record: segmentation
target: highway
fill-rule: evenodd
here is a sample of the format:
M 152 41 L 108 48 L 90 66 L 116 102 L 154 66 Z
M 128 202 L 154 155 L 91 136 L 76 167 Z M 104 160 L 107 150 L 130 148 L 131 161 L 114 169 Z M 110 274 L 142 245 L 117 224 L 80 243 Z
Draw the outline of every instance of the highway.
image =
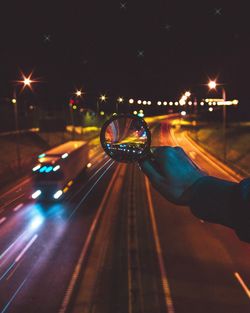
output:
M 29 199 L 30 191 L 30 178 L 26 177 L 0 195 L 0 312 L 50 313 L 85 312 L 114 312 L 125 313 L 146 312 L 193 313 L 210 312 L 245 313 L 250 312 L 250 269 L 249 264 L 250 246 L 238 240 L 233 231 L 222 226 L 209 224 L 194 217 L 187 208 L 171 204 L 154 190 L 136 164 L 118 164 L 106 157 L 98 145 L 85 148 L 93 150 L 93 166 L 74 183 L 70 192 L 64 201 L 52 204 L 37 203 Z M 171 128 L 167 119 L 156 123 L 151 122 L 153 145 L 181 145 L 194 161 L 209 174 L 231 180 L 240 179 L 226 171 L 195 146 L 182 132 L 178 132 Z

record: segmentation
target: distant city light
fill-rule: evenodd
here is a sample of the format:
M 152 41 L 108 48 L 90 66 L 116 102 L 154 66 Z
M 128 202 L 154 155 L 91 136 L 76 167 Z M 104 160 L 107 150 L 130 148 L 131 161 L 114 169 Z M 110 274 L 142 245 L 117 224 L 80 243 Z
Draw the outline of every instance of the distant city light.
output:
M 138 100 L 137 103 L 140 104 L 143 102 L 140 100 Z
M 187 112 L 186 114 L 186 111 L 181 111 L 181 115 L 184 116 L 186 116 Z
M 186 91 L 185 94 L 186 97 L 190 97 L 191 96 L 191 92 L 190 91 Z
M 132 104 L 134 103 L 134 99 L 130 98 L 132 99 L 129 99 L 129 103 Z
M 212 112 L 214 110 L 213 107 L 209 107 L 208 111 L 209 109 L 209 112 Z
M 151 105 L 151 101 L 148 101 L 147 104 L 150 105 Z
M 157 104 L 158 105 L 160 106 L 162 103 L 161 101 L 158 101 Z
M 134 112 L 133 110 L 133 114 L 136 115 L 139 113 L 135 110 Z
M 10 101 L 14 104 L 16 104 L 17 100 L 14 98 Z
M 167 105 L 167 101 L 164 101 L 163 104 L 165 107 Z
M 143 103 L 143 105 L 146 105 L 147 103 L 148 102 L 144 100 Z

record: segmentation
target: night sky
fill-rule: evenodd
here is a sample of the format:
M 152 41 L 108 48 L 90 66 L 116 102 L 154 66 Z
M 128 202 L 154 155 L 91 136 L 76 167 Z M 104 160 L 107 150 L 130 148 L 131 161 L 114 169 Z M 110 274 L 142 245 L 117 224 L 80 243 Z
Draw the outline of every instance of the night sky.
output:
M 250 61 L 250 22 L 247 1 L 156 1 L 135 0 L 131 1 L 91 1 L 10 1 L 2 5 L 0 12 L 1 57 L 0 84 L 0 98 L 11 96 L 13 80 L 20 79 L 20 70 L 27 74 L 34 69 L 33 77 L 41 79 L 41 83 L 37 83 L 34 90 L 37 99 L 52 106 L 61 106 L 76 88 L 83 88 L 90 105 L 102 93 L 106 93 L 110 98 L 119 96 L 139 98 L 149 100 L 178 100 L 183 91 L 189 89 L 199 98 L 207 95 L 206 83 L 209 78 L 218 77 L 218 81 L 224 84 L 229 98 L 240 99 L 243 110 L 248 110 Z

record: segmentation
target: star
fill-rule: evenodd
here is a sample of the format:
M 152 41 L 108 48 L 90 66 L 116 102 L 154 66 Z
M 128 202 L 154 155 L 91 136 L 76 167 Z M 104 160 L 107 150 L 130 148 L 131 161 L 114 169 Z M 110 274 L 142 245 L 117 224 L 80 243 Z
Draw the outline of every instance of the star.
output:
M 170 31 L 171 27 L 172 26 L 168 24 L 167 23 L 164 27 L 166 31 Z
M 221 13 L 222 9 L 223 8 L 216 8 L 214 14 L 215 15 L 222 15 L 222 11 Z
M 88 60 L 84 58 L 81 60 L 81 64 L 83 65 L 87 65 L 88 64 Z
M 126 8 L 127 3 L 125 2 L 121 2 L 120 4 L 120 8 L 121 10 L 125 10 Z
M 137 56 L 140 57 L 144 57 L 144 51 L 142 50 L 138 50 L 138 52 Z
M 47 34 L 45 34 L 44 37 L 44 42 L 50 42 L 51 40 L 51 35 Z

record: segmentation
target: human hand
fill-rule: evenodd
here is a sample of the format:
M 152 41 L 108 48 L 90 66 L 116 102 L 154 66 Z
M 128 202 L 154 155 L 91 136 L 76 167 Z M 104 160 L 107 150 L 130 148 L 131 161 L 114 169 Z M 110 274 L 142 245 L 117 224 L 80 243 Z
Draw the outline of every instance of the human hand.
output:
M 153 186 L 168 200 L 176 204 L 180 204 L 184 205 L 188 204 L 191 197 L 191 192 L 190 188 L 198 179 L 208 175 L 200 170 L 188 156 L 181 147 L 176 147 L 162 146 L 151 149 L 152 154 L 152 158 L 147 159 L 140 164 L 142 170 L 148 177 Z

